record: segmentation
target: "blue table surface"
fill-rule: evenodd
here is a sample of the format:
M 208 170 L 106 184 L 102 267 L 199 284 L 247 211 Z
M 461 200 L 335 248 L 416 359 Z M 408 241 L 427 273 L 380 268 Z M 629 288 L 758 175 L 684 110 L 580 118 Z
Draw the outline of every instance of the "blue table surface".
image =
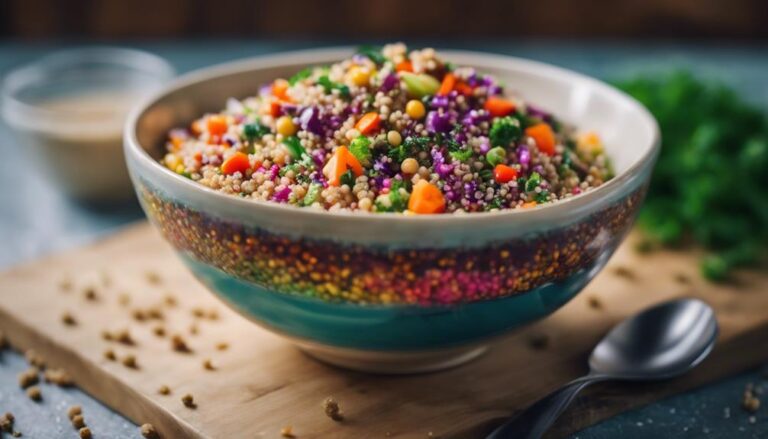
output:
M 746 97 L 759 105 L 768 106 L 768 50 L 765 46 L 725 45 L 707 46 L 665 43 L 644 44 L 615 42 L 525 41 L 457 41 L 414 41 L 413 46 L 427 45 L 501 53 L 544 61 L 605 79 L 622 78 L 643 72 L 662 72 L 679 68 L 688 68 L 700 75 L 719 79 L 741 90 Z M 112 209 L 88 209 L 71 202 L 26 164 L 6 127 L 0 125 L 0 269 L 31 260 L 44 254 L 79 246 L 109 234 L 129 223 L 144 218 L 137 204 Z M 616 416 L 574 435 L 581 439 L 670 437 L 681 438 L 753 438 L 768 437 L 768 410 L 763 406 L 754 417 L 741 409 L 741 395 L 748 382 L 768 387 L 768 381 L 756 370 Z M 97 438 L 116 438 L 141 437 L 136 426 L 78 389 L 62 389 L 43 383 L 44 401 L 33 404 L 18 387 L 16 375 L 27 366 L 21 355 L 6 351 L 0 357 L 0 414 L 11 410 L 16 416 L 16 427 L 28 438 L 77 437 L 66 416 L 66 408 L 73 404 L 82 404 L 89 425 Z M 148 50 L 166 58 L 182 73 L 194 69 L 234 59 L 314 46 L 340 45 L 338 41 L 203 41 L 129 42 L 122 44 Z M 6 40 L 0 43 L 0 76 L 13 68 L 56 50 L 81 44 L 45 43 L 25 44 Z M 0 291 L 0 295 L 13 294 L 17 292 Z

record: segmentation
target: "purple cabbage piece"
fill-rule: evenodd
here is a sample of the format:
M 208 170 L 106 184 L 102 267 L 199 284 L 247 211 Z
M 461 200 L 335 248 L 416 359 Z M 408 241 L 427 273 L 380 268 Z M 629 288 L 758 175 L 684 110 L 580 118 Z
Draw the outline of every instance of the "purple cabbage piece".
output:
M 441 109 L 446 109 L 449 107 L 450 101 L 448 96 L 444 96 L 436 95 L 432 98 L 431 102 L 431 106 L 432 108 Z
M 527 146 L 522 146 L 522 145 L 518 147 L 517 153 L 518 157 L 518 162 L 524 169 L 528 167 L 530 163 L 530 152 Z
M 384 78 L 380 87 L 380 91 L 384 92 L 388 92 L 400 86 L 400 79 L 394 74 L 389 74 Z
M 481 113 L 476 110 L 471 110 L 466 113 L 462 119 L 462 124 L 472 126 L 479 126 L 480 123 L 490 121 L 490 115 L 486 113 Z
M 324 165 L 325 154 L 325 150 L 321 149 L 315 149 L 315 150 L 311 152 L 311 156 L 317 168 L 322 168 Z
M 279 167 L 277 164 L 273 164 L 271 168 L 270 167 L 270 172 L 269 179 L 273 181 L 277 179 L 279 175 Z
M 475 199 L 475 195 L 474 195 L 477 190 L 477 182 L 473 181 L 469 181 L 471 182 L 467 182 L 463 185 L 465 196 L 469 201 L 476 201 Z
M 292 191 L 290 187 L 286 187 L 276 192 L 273 196 L 273 200 L 282 203 L 287 202 Z
M 236 144 L 238 140 L 237 139 L 237 138 L 232 135 L 228 133 L 222 137 L 222 140 L 230 146 L 232 146 Z
M 299 118 L 301 128 L 314 134 L 319 135 L 324 134 L 324 127 L 319 113 L 320 113 L 319 109 L 312 107 L 308 107 L 302 111 Z
M 451 119 L 449 113 L 440 113 L 436 111 L 430 111 L 427 116 L 426 121 L 426 127 L 428 132 L 432 134 L 439 133 L 446 133 L 450 131 L 452 127 Z
M 480 144 L 479 149 L 482 154 L 486 154 L 490 149 L 491 148 L 489 139 L 484 136 L 480 136 L 482 137 L 478 137 Z

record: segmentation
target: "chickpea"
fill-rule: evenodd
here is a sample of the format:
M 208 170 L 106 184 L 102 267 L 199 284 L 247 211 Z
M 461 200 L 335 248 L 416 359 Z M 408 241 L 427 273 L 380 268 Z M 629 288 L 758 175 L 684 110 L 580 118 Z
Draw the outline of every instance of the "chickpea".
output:
M 399 146 L 402 142 L 402 137 L 401 135 L 398 131 L 392 130 L 387 133 L 387 141 L 390 145 L 395 146 Z
M 412 158 L 406 158 L 401 164 L 401 171 L 406 174 L 414 174 L 418 171 L 419 167 L 418 161 Z
M 408 116 L 415 120 L 420 120 L 425 116 L 426 110 L 423 103 L 418 100 L 410 100 L 406 105 L 406 112 Z
M 297 128 L 293 121 L 291 117 L 287 116 L 282 116 L 277 120 L 276 125 L 276 129 L 278 133 L 284 136 L 291 136 L 295 134 L 297 130 Z

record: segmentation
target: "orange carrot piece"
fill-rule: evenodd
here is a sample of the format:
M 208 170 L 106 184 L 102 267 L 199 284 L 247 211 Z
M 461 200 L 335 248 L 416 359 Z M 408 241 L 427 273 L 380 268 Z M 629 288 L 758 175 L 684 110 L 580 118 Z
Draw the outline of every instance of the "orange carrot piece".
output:
M 408 60 L 404 60 L 397 64 L 395 67 L 396 72 L 413 72 L 413 67 L 412 63 Z
M 246 170 L 250 168 L 250 162 L 249 157 L 245 154 L 241 152 L 236 152 L 236 153 L 226 160 L 225 160 L 221 166 L 222 173 L 226 175 L 230 175 L 235 173 L 240 172 L 244 174 Z
M 438 187 L 424 180 L 420 180 L 414 187 L 409 199 L 408 208 L 411 211 L 418 214 L 432 214 L 444 212 L 446 203 L 443 195 Z
M 210 134 L 220 136 L 227 132 L 228 126 L 225 116 L 210 116 L 207 120 L 207 129 Z
M 356 177 L 357 177 L 363 174 L 363 168 L 361 164 L 357 158 L 345 147 L 344 148 L 346 151 L 345 155 L 346 163 L 351 170 L 352 170 Z
M 535 207 L 537 206 L 537 202 L 534 200 L 531 201 L 523 203 L 521 207 L 526 209 Z
M 438 90 L 437 95 L 444 96 L 448 94 L 453 90 L 456 83 L 456 78 L 454 74 L 449 72 L 444 75 L 440 88 Z
M 365 134 L 369 134 L 379 129 L 380 123 L 380 117 L 378 113 L 373 112 L 369 112 L 364 115 L 355 125 L 355 127 L 360 133 Z
M 276 79 L 273 83 L 271 89 L 273 97 L 274 96 L 281 100 L 287 101 L 291 100 L 287 93 L 290 84 L 287 80 L 283 79 Z
M 517 170 L 509 166 L 502 164 L 497 164 L 494 169 L 494 178 L 497 182 L 501 183 L 505 183 L 511 181 L 517 177 Z
M 276 117 L 280 116 L 281 112 L 281 105 L 279 102 L 275 101 L 271 101 L 270 103 L 269 112 L 271 116 Z
M 515 104 L 509 100 L 496 96 L 489 96 L 486 101 L 484 107 L 493 117 L 502 117 L 507 115 L 511 113 L 515 110 Z
M 544 153 L 551 156 L 555 154 L 555 137 L 552 128 L 547 124 L 542 122 L 526 128 L 525 133 L 528 136 L 533 138 L 536 142 L 538 149 Z
M 461 94 L 468 97 L 469 96 L 473 95 L 474 91 L 474 89 L 469 85 L 464 82 L 458 81 L 455 86 L 454 89 Z
M 353 172 L 357 176 L 361 175 L 363 171 L 359 162 L 351 153 L 346 146 L 343 145 L 338 147 L 331 158 L 322 170 L 328 180 L 330 186 L 341 186 L 341 176 L 347 171 L 348 167 L 351 167 Z

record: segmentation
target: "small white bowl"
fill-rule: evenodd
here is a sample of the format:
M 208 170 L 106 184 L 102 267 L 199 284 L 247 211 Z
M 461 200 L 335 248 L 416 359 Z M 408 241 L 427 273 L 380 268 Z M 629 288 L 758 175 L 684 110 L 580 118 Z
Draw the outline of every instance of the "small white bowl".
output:
M 158 90 L 174 76 L 174 70 L 166 61 L 152 54 L 132 49 L 106 48 L 75 49 L 58 52 L 15 70 L 7 75 L 0 86 L 0 95 L 3 117 L 17 138 L 33 168 L 37 168 L 57 186 L 77 200 L 92 203 L 117 202 L 129 199 L 133 195 L 122 152 L 122 128 L 129 111 L 141 98 Z

